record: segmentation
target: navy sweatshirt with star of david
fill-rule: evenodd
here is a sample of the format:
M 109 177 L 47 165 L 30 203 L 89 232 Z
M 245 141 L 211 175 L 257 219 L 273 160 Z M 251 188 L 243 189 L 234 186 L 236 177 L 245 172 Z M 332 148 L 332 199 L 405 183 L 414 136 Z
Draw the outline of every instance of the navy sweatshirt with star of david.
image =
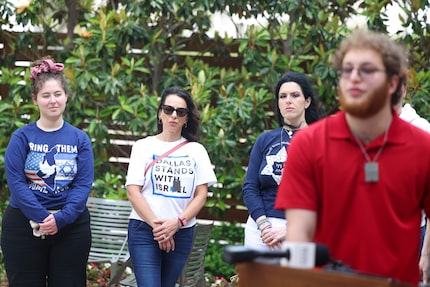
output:
M 12 135 L 5 154 L 5 162 L 7 182 L 10 193 L 10 207 L 19 208 L 28 219 L 40 223 L 50 214 L 50 209 L 62 209 L 54 215 L 58 230 L 73 222 L 85 209 L 88 196 L 91 189 L 94 177 L 94 159 L 90 139 L 86 133 L 64 121 L 63 127 L 55 131 L 46 132 L 37 127 L 36 123 L 31 123 L 16 130 Z
M 287 157 L 287 149 L 291 139 L 290 135 L 282 128 L 278 128 L 273 130 L 262 133 L 257 139 L 251 151 L 245 181 L 243 187 L 243 192 L 244 202 L 247 207 L 249 213 L 254 220 L 263 215 L 268 217 L 285 218 L 285 212 L 274 209 L 274 204 L 283 169 L 284 164 Z

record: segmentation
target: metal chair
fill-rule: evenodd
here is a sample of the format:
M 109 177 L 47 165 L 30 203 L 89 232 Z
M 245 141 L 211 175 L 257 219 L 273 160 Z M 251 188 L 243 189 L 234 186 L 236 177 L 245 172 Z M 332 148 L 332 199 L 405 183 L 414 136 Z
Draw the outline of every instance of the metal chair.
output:
M 213 222 L 208 224 L 198 223 L 195 228 L 195 230 L 192 249 L 186 264 L 178 280 L 176 287 L 205 287 L 204 266 L 204 260 L 211 233 Z M 115 278 L 111 280 L 110 284 L 118 284 L 121 286 L 137 287 L 137 283 L 133 272 L 123 280 L 119 280 L 122 274 L 126 267 L 132 267 L 130 257 L 123 266 L 122 271 L 118 271 Z
M 92 243 L 88 259 L 88 263 L 110 263 L 111 274 L 111 278 L 114 276 L 118 269 L 118 265 L 125 262 L 129 256 L 127 242 L 127 236 L 129 217 L 131 210 L 131 205 L 129 201 L 123 200 L 115 200 L 89 197 L 87 204 L 91 217 L 91 221 Z

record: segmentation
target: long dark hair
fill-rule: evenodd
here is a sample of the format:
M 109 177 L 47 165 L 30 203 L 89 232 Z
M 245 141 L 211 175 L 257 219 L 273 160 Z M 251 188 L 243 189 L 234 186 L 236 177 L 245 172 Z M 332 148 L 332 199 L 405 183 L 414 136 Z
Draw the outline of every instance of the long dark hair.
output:
M 275 92 L 275 98 L 277 115 L 279 126 L 281 127 L 285 125 L 284 120 L 279 108 L 279 104 L 278 100 L 279 96 L 279 91 L 282 85 L 287 82 L 292 82 L 296 83 L 300 86 L 305 98 L 306 99 L 311 98 L 311 102 L 309 106 L 305 111 L 305 120 L 308 125 L 320 119 L 319 113 L 316 100 L 316 96 L 313 90 L 309 80 L 304 74 L 297 72 L 288 72 L 282 76 L 278 81 Z
M 162 107 L 165 103 L 167 96 L 172 95 L 176 95 L 184 99 L 187 105 L 188 110 L 188 120 L 186 125 L 182 127 L 181 135 L 189 141 L 194 142 L 198 141 L 200 136 L 199 132 L 200 122 L 200 116 L 197 110 L 193 100 L 191 96 L 188 92 L 183 89 L 179 87 L 169 87 L 164 90 L 161 96 L 161 100 L 158 109 L 160 111 Z M 159 111 L 157 113 L 157 123 L 158 133 L 161 133 L 163 130 L 163 126 L 161 122 L 159 117 Z

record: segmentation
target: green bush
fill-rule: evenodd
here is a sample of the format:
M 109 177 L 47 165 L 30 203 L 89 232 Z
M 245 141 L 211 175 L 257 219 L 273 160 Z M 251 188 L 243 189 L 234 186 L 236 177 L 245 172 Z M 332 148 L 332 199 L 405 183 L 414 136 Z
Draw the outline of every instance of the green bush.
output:
M 229 264 L 222 259 L 223 248 L 227 245 L 243 245 L 244 239 L 244 229 L 242 224 L 236 223 L 221 223 L 221 225 L 214 225 L 211 235 L 211 240 L 208 246 L 205 258 L 205 272 L 208 278 L 212 279 L 216 277 L 222 277 L 228 279 L 232 276 L 236 274 L 236 270 L 234 265 Z

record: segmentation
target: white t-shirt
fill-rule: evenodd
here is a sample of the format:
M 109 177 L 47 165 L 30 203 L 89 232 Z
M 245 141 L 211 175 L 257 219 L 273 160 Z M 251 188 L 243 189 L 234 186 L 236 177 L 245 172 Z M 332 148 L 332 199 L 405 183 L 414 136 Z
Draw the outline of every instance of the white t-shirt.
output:
M 160 218 L 175 218 L 180 215 L 193 198 L 196 186 L 207 183 L 210 186 L 216 183 L 216 177 L 210 159 L 206 150 L 200 143 L 195 142 L 191 142 L 181 147 L 161 160 L 155 163 L 147 172 L 145 177 L 145 169 L 153 160 L 172 148 L 186 140 L 183 138 L 174 142 L 164 142 L 159 140 L 154 136 L 149 136 L 136 142 L 133 146 L 131 153 L 127 176 L 126 185 L 138 185 L 143 186 L 142 191 L 142 195 L 151 208 L 155 215 Z M 129 218 L 143 220 L 133 208 Z M 188 219 L 187 227 L 195 224 L 196 218 Z

